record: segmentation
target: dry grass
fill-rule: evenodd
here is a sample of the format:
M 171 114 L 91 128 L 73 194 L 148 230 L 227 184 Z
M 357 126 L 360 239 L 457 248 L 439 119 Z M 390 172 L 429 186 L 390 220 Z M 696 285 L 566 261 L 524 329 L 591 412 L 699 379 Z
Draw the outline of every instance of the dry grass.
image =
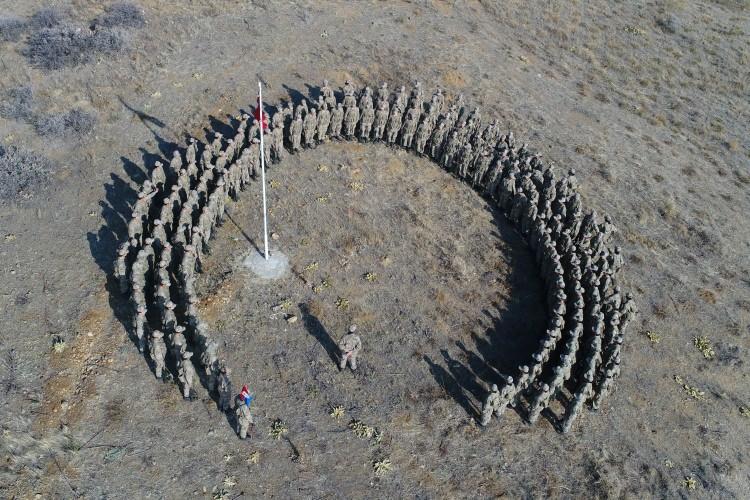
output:
M 705 396 L 705 392 L 700 390 L 696 387 L 688 385 L 680 376 L 676 375 L 674 377 L 675 382 L 681 385 L 685 393 L 693 399 L 702 401 L 706 399 Z
M 701 351 L 704 357 L 709 360 L 714 358 L 716 354 L 709 339 L 706 336 L 694 337 L 694 344 L 696 348 Z
M 325 312 L 324 306 L 322 302 L 318 300 L 312 300 L 307 303 L 307 309 L 310 315 L 314 316 L 320 319 L 324 316 Z
M 683 482 L 683 484 L 687 490 L 695 490 L 697 485 L 697 482 L 693 476 L 692 475 L 690 476 L 686 476 Z
M 388 473 L 392 470 L 392 464 L 390 460 L 386 458 L 387 459 L 378 460 L 373 463 L 373 467 L 375 470 L 375 475 L 380 477 Z
M 701 289 L 698 293 L 702 300 L 703 300 L 707 303 L 712 304 L 716 304 L 717 300 L 717 296 L 716 295 L 713 291 L 705 289 Z
M 330 412 L 329 415 L 333 418 L 337 420 L 341 418 L 345 415 L 345 410 L 343 406 L 338 405 L 333 407 L 332 407 Z
M 661 340 L 661 336 L 655 332 L 649 330 L 644 333 L 652 344 L 659 344 Z
M 675 219 L 679 212 L 675 200 L 671 197 L 664 200 L 662 205 L 659 209 L 659 214 L 663 217 L 667 219 Z
M 28 422 L 15 419 L 8 419 L 4 421 L 0 436 L 0 456 L 2 456 L 2 467 L 0 467 L 0 484 L 10 485 L 16 481 L 21 473 L 28 473 L 35 477 L 39 477 L 46 473 L 48 460 L 54 455 L 63 452 L 70 443 L 70 437 L 60 432 L 51 432 L 41 437 L 35 437 L 32 433 L 25 430 L 28 426 Z
M 267 434 L 273 439 L 280 440 L 282 436 L 288 432 L 288 429 L 285 423 L 282 420 L 278 419 L 273 422 Z
M 116 427 L 120 426 L 124 420 L 127 410 L 127 406 L 124 400 L 119 399 L 106 403 L 105 408 L 105 416 L 108 425 Z

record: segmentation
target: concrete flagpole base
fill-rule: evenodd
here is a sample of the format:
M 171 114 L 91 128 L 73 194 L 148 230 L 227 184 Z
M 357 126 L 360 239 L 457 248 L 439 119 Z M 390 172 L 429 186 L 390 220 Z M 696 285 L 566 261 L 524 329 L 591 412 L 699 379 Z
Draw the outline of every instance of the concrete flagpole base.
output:
M 253 250 L 248 256 L 243 259 L 243 265 L 261 279 L 270 280 L 280 279 L 286 275 L 289 269 L 289 262 L 288 257 L 278 250 L 271 252 L 268 259 L 265 259 L 263 254 Z

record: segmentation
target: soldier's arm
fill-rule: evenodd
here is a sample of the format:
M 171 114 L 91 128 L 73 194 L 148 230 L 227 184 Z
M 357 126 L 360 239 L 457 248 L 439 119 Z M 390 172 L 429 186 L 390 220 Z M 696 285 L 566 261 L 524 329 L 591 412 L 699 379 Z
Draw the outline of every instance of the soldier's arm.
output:
M 158 193 L 159 189 L 157 186 L 154 186 L 154 188 L 148 195 L 144 196 L 144 200 L 146 199 L 150 199 L 152 198 Z

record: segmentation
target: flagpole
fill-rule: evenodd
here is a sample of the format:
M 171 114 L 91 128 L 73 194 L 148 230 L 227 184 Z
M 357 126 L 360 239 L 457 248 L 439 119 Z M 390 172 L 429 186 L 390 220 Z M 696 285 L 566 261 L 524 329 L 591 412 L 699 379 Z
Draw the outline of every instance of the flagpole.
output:
M 264 249 L 265 251 L 264 256 L 267 261 L 269 257 L 268 242 L 267 215 L 266 188 L 265 173 L 264 137 L 264 129 L 262 95 L 262 86 L 260 81 L 258 82 L 259 90 L 259 99 L 258 101 L 260 121 L 260 154 L 261 160 L 262 182 L 263 211 L 264 231 Z

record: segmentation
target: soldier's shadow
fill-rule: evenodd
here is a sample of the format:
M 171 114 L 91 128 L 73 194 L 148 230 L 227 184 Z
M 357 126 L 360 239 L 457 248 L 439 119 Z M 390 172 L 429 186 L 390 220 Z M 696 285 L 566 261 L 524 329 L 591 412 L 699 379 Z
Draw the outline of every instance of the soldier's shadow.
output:
M 465 381 L 456 377 L 456 373 L 461 372 L 461 368 L 454 365 L 451 366 L 451 371 L 446 370 L 445 368 L 435 362 L 428 356 L 424 354 L 423 359 L 427 364 L 434 379 L 447 394 L 466 411 L 469 416 L 477 418 L 480 416 L 480 412 L 472 402 L 465 392 L 463 384 Z M 443 350 L 443 356 L 448 358 L 447 353 Z M 456 361 L 455 363 L 461 364 Z
M 333 362 L 338 365 L 339 359 L 339 350 L 336 343 L 329 334 L 326 329 L 315 315 L 310 312 L 308 304 L 300 303 L 299 307 L 302 313 L 302 317 L 303 323 L 309 334 L 317 340 L 326 351 Z

